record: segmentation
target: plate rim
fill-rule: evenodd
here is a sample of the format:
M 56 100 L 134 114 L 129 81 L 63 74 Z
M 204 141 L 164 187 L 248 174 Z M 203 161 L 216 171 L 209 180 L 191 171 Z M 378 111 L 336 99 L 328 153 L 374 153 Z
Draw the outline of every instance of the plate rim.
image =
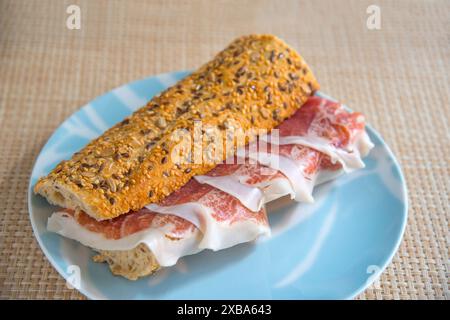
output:
M 404 236 L 409 213 L 408 190 L 406 182 L 401 165 L 397 158 L 392 151 L 390 147 L 378 131 L 374 129 L 368 122 L 365 126 L 368 131 L 378 139 L 380 140 L 387 153 L 392 160 L 396 168 L 398 168 L 399 176 L 402 188 L 402 201 L 404 209 L 402 215 L 401 230 L 396 239 L 393 249 L 383 264 L 378 271 L 375 276 L 370 277 L 370 281 L 367 281 L 353 292 L 342 300 L 352 300 L 362 293 L 376 281 L 378 280 L 381 275 L 391 263 L 395 255 L 398 251 Z M 321 97 L 338 102 L 336 99 L 326 94 L 319 90 L 318 93 Z M 352 111 L 345 103 L 341 103 L 343 106 Z
M 191 73 L 193 70 L 177 70 L 179 71 L 166 72 L 148 76 L 125 83 L 108 90 L 89 101 L 66 117 L 52 132 L 45 143 L 41 148 L 38 155 L 34 159 L 33 166 L 30 174 L 27 193 L 27 201 L 28 215 L 34 236 L 38 243 L 44 255 L 53 267 L 67 283 L 67 276 L 60 266 L 54 261 L 53 257 L 48 250 L 39 234 L 33 218 L 32 197 L 34 195 L 32 181 L 35 168 L 37 162 L 42 155 L 42 151 L 47 147 L 50 141 L 56 133 L 64 124 L 67 121 L 85 108 L 90 103 L 120 88 L 155 77 L 166 76 L 171 76 L 175 74 Z M 409 213 L 408 190 L 406 182 L 401 165 L 389 146 L 378 131 L 373 128 L 370 124 L 366 124 L 366 129 L 380 141 L 387 152 L 399 174 L 399 178 L 402 191 L 402 198 L 403 208 L 401 226 L 393 248 L 382 265 L 374 276 L 369 277 L 369 280 L 365 282 L 347 296 L 343 296 L 341 300 L 352 300 L 363 292 L 376 281 L 391 263 L 395 255 L 398 251 L 404 236 Z M 91 300 L 96 299 L 82 287 L 75 290 L 77 290 L 87 298 Z M 336 102 L 336 99 L 320 91 L 316 91 L 318 95 Z M 350 110 L 346 104 L 340 103 Z M 295 298 L 291 300 L 300 300 Z

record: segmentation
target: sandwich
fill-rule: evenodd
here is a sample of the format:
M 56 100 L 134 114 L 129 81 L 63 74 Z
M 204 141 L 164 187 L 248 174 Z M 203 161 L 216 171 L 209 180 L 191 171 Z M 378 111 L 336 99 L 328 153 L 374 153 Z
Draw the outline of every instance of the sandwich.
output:
M 77 241 L 98 252 L 93 261 L 107 263 L 114 274 L 133 280 L 153 273 L 161 268 L 175 265 L 179 258 L 205 249 L 220 250 L 270 235 L 268 208 L 286 199 L 302 202 L 313 202 L 312 193 L 314 186 L 365 166 L 362 159 L 373 146 L 365 131 L 365 119 L 360 113 L 348 111 L 340 104 L 315 95 L 320 86 L 307 64 L 297 52 L 281 40 L 271 35 L 251 35 L 238 38 L 206 64 L 193 73 L 155 97 L 144 106 L 88 144 L 69 159 L 60 163 L 46 176 L 39 179 L 33 190 L 58 207 L 48 220 L 47 229 Z

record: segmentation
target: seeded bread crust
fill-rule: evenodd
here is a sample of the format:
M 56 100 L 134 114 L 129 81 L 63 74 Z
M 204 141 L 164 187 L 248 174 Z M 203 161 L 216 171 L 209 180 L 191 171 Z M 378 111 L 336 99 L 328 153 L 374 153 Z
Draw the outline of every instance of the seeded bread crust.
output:
M 212 60 L 197 71 L 153 99 L 146 105 L 90 143 L 67 161 L 63 161 L 47 176 L 40 179 L 33 190 L 43 196 L 52 204 L 75 210 L 82 210 L 97 220 L 110 219 L 133 210 L 138 210 L 147 204 L 159 201 L 188 182 L 192 176 L 204 174 L 231 154 L 226 151 L 212 162 L 175 164 L 170 156 L 179 142 L 173 136 L 182 129 L 192 134 L 196 129 L 196 120 L 201 120 L 203 126 L 212 125 L 223 131 L 231 127 L 239 127 L 246 131 L 250 128 L 272 129 L 295 112 L 319 86 L 314 76 L 300 55 L 281 40 L 271 35 L 252 35 L 238 38 Z M 249 137 L 245 141 L 237 140 L 234 147 L 241 147 L 253 138 Z M 203 148 L 207 148 L 208 141 L 205 137 L 202 141 Z

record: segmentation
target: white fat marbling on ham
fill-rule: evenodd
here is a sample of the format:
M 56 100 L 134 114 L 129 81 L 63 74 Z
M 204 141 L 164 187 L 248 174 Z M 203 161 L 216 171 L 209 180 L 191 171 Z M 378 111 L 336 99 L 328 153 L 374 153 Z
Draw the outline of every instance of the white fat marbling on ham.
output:
M 214 187 L 207 184 L 201 184 L 192 178 L 185 186 L 167 197 L 159 204 L 151 204 L 146 207 L 152 211 L 164 214 L 171 214 L 176 215 L 196 225 L 198 229 L 202 232 L 203 236 L 199 244 L 199 248 L 205 249 L 218 250 L 230 247 L 243 242 L 247 242 L 253 240 L 262 235 L 270 235 L 270 230 L 266 214 L 264 207 L 254 212 L 245 207 L 238 199 Z

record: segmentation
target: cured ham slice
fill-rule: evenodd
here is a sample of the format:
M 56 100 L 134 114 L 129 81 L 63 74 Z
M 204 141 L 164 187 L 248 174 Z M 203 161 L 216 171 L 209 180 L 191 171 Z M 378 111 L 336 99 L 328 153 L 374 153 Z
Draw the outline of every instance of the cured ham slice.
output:
M 339 163 L 346 172 L 365 167 L 361 157 L 365 157 L 373 146 L 365 131 L 365 120 L 363 115 L 357 112 L 347 112 L 341 104 L 316 96 L 308 99 L 306 103 L 290 118 L 286 120 L 278 127 L 279 139 L 275 140 L 270 140 L 270 143 L 277 143 L 281 145 L 292 144 L 302 145 L 321 152 L 329 157 L 331 164 Z M 263 136 L 259 139 L 269 141 L 267 136 Z
M 202 183 L 208 184 L 236 197 L 249 209 L 255 211 L 259 210 L 263 204 L 287 195 L 292 199 L 304 202 L 313 202 L 312 193 L 316 175 L 322 159 L 322 154 L 316 150 L 298 145 L 283 145 L 275 149 L 264 152 L 258 151 L 249 155 L 244 164 L 236 165 L 221 164 L 206 175 L 194 177 L 196 180 Z M 250 161 L 251 159 L 259 161 L 258 162 Z
M 201 183 L 205 183 L 215 187 L 239 199 L 244 206 L 253 211 L 257 211 L 261 209 L 264 203 L 288 194 L 294 196 L 292 188 L 289 182 L 283 174 L 278 170 L 256 163 L 252 164 L 247 162 L 243 164 L 220 164 L 207 175 L 201 176 L 196 176 L 195 179 Z
M 151 205 L 138 211 L 109 220 L 99 222 L 81 211 L 77 213 L 67 210 L 54 213 L 48 220 L 48 230 L 78 241 L 87 246 L 100 250 L 129 250 L 141 243 L 146 244 L 153 253 L 161 266 L 169 266 L 175 264 L 180 257 L 198 252 L 203 249 L 219 250 L 253 240 L 262 235 L 270 235 L 270 230 L 265 210 L 261 208 L 258 212 L 252 212 L 241 204 L 239 200 L 209 185 L 203 185 L 192 179 L 188 184 L 176 192 L 167 197 L 159 206 Z M 177 215 L 170 214 L 174 211 Z
M 270 235 L 270 230 L 265 209 L 264 207 L 254 212 L 245 207 L 237 198 L 210 185 L 206 184 L 201 184 L 192 178 L 185 186 L 167 197 L 159 204 L 151 204 L 146 207 L 152 211 L 164 214 L 173 214 L 183 218 L 191 222 L 198 227 L 203 234 L 203 236 L 199 244 L 199 248 L 206 249 L 218 250 L 230 247 L 243 242 L 247 242 L 253 240 L 262 235 Z
M 195 177 L 199 182 L 208 184 L 236 197 L 248 208 L 252 210 L 258 210 L 263 204 L 286 195 L 297 201 L 308 202 L 313 202 L 312 191 L 314 186 L 334 178 L 340 174 L 343 167 L 346 172 L 365 166 L 361 158 L 373 147 L 365 132 L 364 117 L 358 113 L 351 113 L 345 110 L 341 105 L 319 97 L 311 97 L 304 106 L 291 117 L 278 126 L 278 136 L 260 137 L 259 141 L 238 151 L 238 155 L 246 160 L 244 164 L 221 164 L 207 174 Z M 260 147 L 261 142 L 266 143 L 264 147 Z
M 97 221 L 83 212 L 74 213 L 70 210 L 64 210 L 54 213 L 48 220 L 47 229 L 78 241 L 87 246 L 100 250 L 131 250 L 141 243 L 146 244 L 153 253 L 161 266 L 169 266 L 175 264 L 180 257 L 195 253 L 204 249 L 221 250 L 243 242 L 251 241 L 262 235 L 270 235 L 270 230 L 265 210 L 261 208 L 258 212 L 252 212 L 241 204 L 239 200 L 209 185 L 203 185 L 192 179 L 187 185 L 170 195 L 159 205 L 150 205 L 138 211 L 105 221 Z M 177 215 L 170 214 L 174 211 Z
M 175 215 L 159 214 L 144 208 L 136 212 L 132 212 L 110 220 L 98 221 L 81 211 L 76 213 L 69 210 L 63 210 L 55 213 L 48 219 L 47 230 L 60 234 L 68 238 L 76 240 L 87 246 L 100 250 L 131 250 L 142 242 L 150 249 L 161 266 L 167 266 L 174 265 L 181 256 L 193 254 L 199 251 L 198 244 L 201 238 L 201 232 L 190 222 Z

